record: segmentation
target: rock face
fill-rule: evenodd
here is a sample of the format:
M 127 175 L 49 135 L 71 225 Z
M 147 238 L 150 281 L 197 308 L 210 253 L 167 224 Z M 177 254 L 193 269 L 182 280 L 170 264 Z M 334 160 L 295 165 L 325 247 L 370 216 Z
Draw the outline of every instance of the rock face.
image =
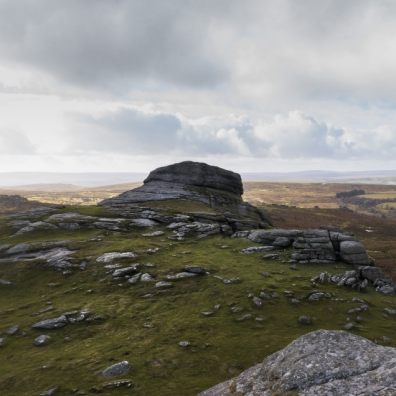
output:
M 155 201 L 182 200 L 198 201 L 219 213 L 215 215 L 209 213 L 195 214 L 195 220 L 202 221 L 204 215 L 205 220 L 211 220 L 229 225 L 235 230 L 255 227 L 260 228 L 266 228 L 269 224 L 269 220 L 262 211 L 249 204 L 242 201 L 243 187 L 240 175 L 236 173 L 203 163 L 187 161 L 155 169 L 144 181 L 144 186 L 123 193 L 116 197 L 102 201 L 100 205 L 109 207 L 125 216 L 129 214 L 136 215 L 136 207 L 140 204 L 146 204 L 148 208 L 151 202 Z
M 379 346 L 364 338 L 342 331 L 319 330 L 302 336 L 283 349 L 266 358 L 263 362 L 244 371 L 239 376 L 200 393 L 199 396 L 228 396 L 235 395 L 264 396 L 293 394 L 305 396 L 330 395 L 377 395 L 388 396 L 396 394 L 396 348 Z
M 337 231 L 322 229 L 292 230 L 285 229 L 271 229 L 267 230 L 259 230 L 243 231 L 235 233 L 233 237 L 245 237 L 256 243 L 262 243 L 268 247 L 271 246 L 275 248 L 285 248 L 291 246 L 293 249 L 292 260 L 301 263 L 331 263 L 340 260 L 350 264 L 366 266 L 370 265 L 370 260 L 363 245 L 351 235 Z
M 165 182 L 181 184 L 187 186 L 192 186 L 208 188 L 212 188 L 218 190 L 226 191 L 239 197 L 243 194 L 243 187 L 241 178 L 239 174 L 214 166 L 208 165 L 204 163 L 200 163 L 189 161 L 178 163 L 158 168 L 151 172 L 144 182 L 146 184 L 156 182 Z

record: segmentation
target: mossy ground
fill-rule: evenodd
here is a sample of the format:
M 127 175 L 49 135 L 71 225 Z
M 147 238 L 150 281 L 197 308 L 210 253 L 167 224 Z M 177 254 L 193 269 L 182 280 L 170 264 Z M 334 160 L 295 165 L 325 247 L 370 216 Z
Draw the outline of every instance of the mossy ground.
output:
M 47 240 L 71 240 L 70 247 L 77 249 L 76 257 L 89 262 L 85 271 L 78 270 L 67 276 L 37 263 L 0 263 L 0 278 L 12 280 L 12 286 L 0 286 L 1 328 L 7 344 L 0 349 L 0 388 L 8 395 L 36 395 L 48 388 L 57 387 L 60 395 L 74 394 L 73 388 L 91 395 L 91 387 L 107 382 L 98 373 L 108 365 L 127 359 L 134 368 L 125 378 L 132 379 L 134 389 L 105 390 L 102 394 L 133 395 L 175 395 L 188 396 L 235 375 L 283 347 L 300 335 L 316 329 L 342 329 L 348 318 L 353 321 L 357 315 L 348 315 L 347 311 L 359 304 L 352 302 L 353 297 L 362 298 L 369 302 L 370 310 L 359 314 L 363 319 L 355 333 L 380 342 L 383 336 L 389 337 L 388 345 L 396 345 L 395 329 L 396 318 L 383 316 L 383 307 L 395 307 L 396 299 L 379 294 L 371 290 L 361 293 L 331 285 L 320 286 L 319 290 L 331 293 L 335 298 L 316 302 L 308 302 L 302 299 L 314 289 L 310 282 L 311 277 L 322 271 L 341 272 L 349 267 L 342 264 L 300 266 L 297 271 L 279 260 L 263 260 L 260 254 L 246 255 L 240 253 L 241 248 L 253 245 L 247 240 L 216 236 L 198 240 L 192 237 L 180 242 L 168 240 L 167 235 L 154 238 L 141 237 L 142 230 L 126 233 L 96 231 L 58 232 L 29 234 L 16 238 L 4 237 L 8 231 L 3 231 L 1 243 Z M 155 290 L 152 283 L 132 285 L 112 280 L 103 265 L 94 261 L 100 254 L 112 251 L 133 251 L 139 253 L 139 258 L 122 263 L 152 263 L 156 267 L 145 269 L 161 280 L 167 273 L 180 271 L 185 265 L 200 265 L 210 270 L 210 275 L 175 282 L 175 288 L 164 291 Z M 61 329 L 44 331 L 30 329 L 33 323 L 75 309 L 87 309 L 106 318 L 104 322 L 71 324 Z M 260 309 L 253 306 L 249 294 L 257 295 L 262 289 L 278 292 L 279 298 L 269 301 Z M 40 334 L 49 334 L 52 338 L 48 346 L 33 347 L 33 339 Z M 297 317 L 304 314 L 313 317 L 313 325 L 305 326 L 298 323 Z M 293 291 L 296 297 L 302 300 L 301 304 L 294 306 L 284 294 L 286 290 Z M 229 278 L 239 277 L 242 283 L 226 285 L 213 275 Z M 17 323 L 22 331 L 14 336 L 5 335 L 4 330 Z M 191 346 L 183 349 L 177 344 L 182 340 L 190 341 Z M 55 310 L 40 314 L 36 313 L 52 304 Z M 241 316 L 248 313 L 254 314 L 252 319 L 237 321 Z M 156 254 L 147 254 L 146 249 L 155 247 L 161 248 Z M 242 312 L 232 313 L 230 309 L 233 305 L 241 306 Z M 201 311 L 214 310 L 212 316 L 204 317 Z M 271 273 L 267 278 L 260 275 L 262 271 Z M 220 310 L 213 309 L 215 304 L 221 304 Z M 263 321 L 256 321 L 255 317 L 262 317 Z

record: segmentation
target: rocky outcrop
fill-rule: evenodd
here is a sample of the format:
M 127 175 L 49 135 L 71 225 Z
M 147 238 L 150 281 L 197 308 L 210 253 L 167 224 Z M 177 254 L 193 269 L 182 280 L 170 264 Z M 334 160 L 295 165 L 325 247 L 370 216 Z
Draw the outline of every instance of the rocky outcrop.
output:
M 239 174 L 218 167 L 196 162 L 188 161 L 178 163 L 158 168 L 151 172 L 144 182 L 144 184 L 148 184 L 156 182 L 166 182 L 174 184 L 180 184 L 186 186 L 191 186 L 215 189 L 231 193 L 240 198 L 243 193 L 243 187 L 241 177 Z
M 200 213 L 188 214 L 194 216 L 194 220 L 201 221 L 209 216 L 216 222 L 230 225 L 234 230 L 250 228 L 267 228 L 270 222 L 264 212 L 242 200 L 243 187 L 240 175 L 236 173 L 203 163 L 187 161 L 159 168 L 151 172 L 145 180 L 143 186 L 123 193 L 116 197 L 102 201 L 100 205 L 108 207 L 125 216 L 136 216 L 137 206 L 144 204 L 149 208 L 152 201 L 184 200 L 200 202 L 216 212 L 215 216 L 208 213 Z
M 374 287 L 380 293 L 391 295 L 396 294 L 396 287 L 393 283 L 391 278 L 387 277 L 380 268 L 371 266 L 360 266 L 355 270 L 347 271 L 341 274 L 331 274 L 327 272 L 323 272 L 310 280 L 315 284 L 324 284 L 329 283 L 335 284 L 338 286 L 344 286 L 361 291 L 365 289 L 370 285 Z
M 396 394 L 396 348 L 380 346 L 362 337 L 354 335 L 344 331 L 337 331 L 319 330 L 302 336 L 283 349 L 266 358 L 263 362 L 244 371 L 239 376 L 200 393 L 199 396 L 234 396 L 239 395 L 260 396 L 283 395 L 289 394 L 305 396 L 330 395 L 369 395 L 390 396 Z
M 276 248 L 285 248 L 290 246 L 294 249 L 291 257 L 293 261 L 301 263 L 332 263 L 338 260 L 343 261 L 350 264 L 366 266 L 370 264 L 370 260 L 363 245 L 351 235 L 343 232 L 324 229 L 292 230 L 283 229 L 270 229 L 266 230 L 259 230 L 243 231 L 235 233 L 233 237 L 245 237 L 254 242 L 259 243 Z

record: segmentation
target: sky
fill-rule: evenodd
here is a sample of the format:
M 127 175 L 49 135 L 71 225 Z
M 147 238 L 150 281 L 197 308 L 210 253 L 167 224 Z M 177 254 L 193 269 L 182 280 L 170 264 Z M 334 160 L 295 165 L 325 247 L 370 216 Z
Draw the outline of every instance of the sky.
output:
M 0 172 L 27 171 L 78 172 L 145 172 L 156 167 L 184 160 L 198 160 L 242 172 L 291 171 L 315 169 L 342 170 L 396 169 L 396 2 L 391 0 L 132 0 L 0 0 Z

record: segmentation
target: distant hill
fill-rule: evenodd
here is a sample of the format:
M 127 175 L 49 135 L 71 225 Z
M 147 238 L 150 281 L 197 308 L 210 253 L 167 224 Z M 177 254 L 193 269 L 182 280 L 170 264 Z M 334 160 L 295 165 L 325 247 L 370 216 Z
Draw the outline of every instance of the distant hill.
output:
M 136 183 L 140 183 L 147 177 L 147 173 L 127 172 L 80 173 L 22 172 L 0 172 L 0 187 L 4 188 L 9 187 L 14 191 L 16 186 L 17 188 L 26 191 L 76 191 L 79 189 L 98 187 L 105 189 L 111 186 L 111 190 L 116 186 L 127 185 L 133 185 Z M 307 171 L 287 172 L 251 172 L 241 173 L 243 181 L 297 182 L 340 183 L 375 184 L 379 184 L 396 185 L 396 170 L 351 171 L 341 172 L 336 171 L 314 170 Z

